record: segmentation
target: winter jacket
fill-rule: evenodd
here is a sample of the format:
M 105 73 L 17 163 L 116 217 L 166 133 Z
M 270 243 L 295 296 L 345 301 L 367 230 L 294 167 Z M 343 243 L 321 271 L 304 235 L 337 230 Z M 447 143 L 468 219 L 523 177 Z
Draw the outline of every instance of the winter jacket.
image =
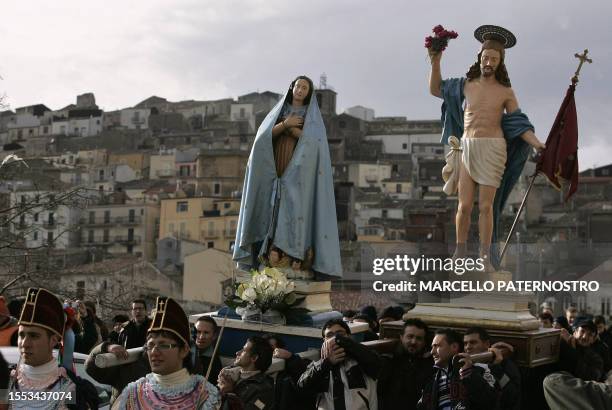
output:
M 377 353 L 356 342 L 349 338 L 337 337 L 335 342 L 345 350 L 347 357 L 343 362 L 333 365 L 325 358 L 310 364 L 298 381 L 298 389 L 303 394 L 317 395 L 317 409 L 335 410 L 334 396 L 338 397 L 343 396 L 345 410 L 378 410 L 377 387 L 376 381 L 381 371 L 382 362 Z M 334 392 L 333 386 L 342 383 L 344 388 L 342 393 Z
M 474 364 L 468 372 L 460 374 L 460 364 L 449 365 L 447 369 L 442 369 L 434 365 L 434 377 L 423 390 L 422 396 L 417 406 L 417 410 L 437 410 L 439 402 L 439 382 L 443 372 L 447 371 L 450 395 L 451 405 L 452 410 L 493 410 L 497 409 L 499 393 L 494 376 L 491 373 L 487 365 Z
M 117 366 L 102 368 L 96 366 L 95 359 L 98 354 L 107 353 L 110 343 L 104 342 L 99 345 L 94 347 L 90 353 L 85 363 L 85 370 L 92 378 L 100 383 L 112 386 L 112 393 L 110 401 L 111 405 L 115 401 L 127 384 L 137 380 L 151 372 L 148 358 L 144 354 L 135 362 L 125 364 Z
M 414 410 L 421 395 L 423 389 L 433 377 L 434 373 L 433 365 L 434 363 L 429 353 L 417 355 L 412 355 L 406 352 L 399 342 L 393 356 L 383 356 L 383 369 L 378 380 L 378 393 L 380 408 L 382 410 L 393 410 L 397 409 L 397 403 L 402 403 L 403 410 Z

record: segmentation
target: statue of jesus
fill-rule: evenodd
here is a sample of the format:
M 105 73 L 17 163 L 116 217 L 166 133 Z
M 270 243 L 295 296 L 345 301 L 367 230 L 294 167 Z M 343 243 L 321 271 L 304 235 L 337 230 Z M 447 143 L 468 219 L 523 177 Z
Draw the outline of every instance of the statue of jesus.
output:
M 442 52 L 429 51 L 431 65 L 429 88 L 432 95 L 444 99 L 443 112 L 443 142 L 447 143 L 450 135 L 461 136 L 461 157 L 458 182 L 458 208 L 456 216 L 456 247 L 453 258 L 467 257 L 467 242 L 473 204 L 478 186 L 479 233 L 480 245 L 479 256 L 483 259 L 486 272 L 496 271 L 491 262 L 491 242 L 494 235 L 494 204 L 498 204 L 496 211 L 500 211 L 509 193 L 521 172 L 531 146 L 537 150 L 545 148 L 534 133 L 534 129 L 525 114 L 521 112 L 517 99 L 511 86 L 505 64 L 505 50 L 515 45 L 516 39 L 512 33 L 500 27 L 487 25 L 479 27 L 474 35 L 482 44 L 476 63 L 470 67 L 465 78 L 442 80 L 441 63 Z

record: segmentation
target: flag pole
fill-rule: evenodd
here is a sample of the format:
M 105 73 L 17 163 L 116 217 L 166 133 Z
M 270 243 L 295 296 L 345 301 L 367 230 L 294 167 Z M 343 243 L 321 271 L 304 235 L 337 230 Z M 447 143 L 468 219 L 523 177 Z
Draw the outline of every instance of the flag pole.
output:
M 514 220 L 509 233 L 500 254 L 499 261 L 500 266 L 503 260 L 503 259 L 508 247 L 509 242 L 512 237 L 518 223 L 521 214 L 527 201 L 528 196 L 534 184 L 536 178 L 538 174 L 537 170 L 531 178 L 531 181 L 525 194 L 522 201 L 516 216 Z
M 226 306 L 226 310 L 221 327 L 215 345 L 208 368 L 205 375 L 205 379 L 209 382 L 210 373 L 211 373 L 214 360 L 218 353 L 219 346 L 225 329 L 226 328 L 229 310 L 229 306 Z M 232 268 L 232 287 L 234 287 L 236 280 L 236 275 L 235 268 Z
M 538 169 L 536 168 L 535 174 L 531 177 L 531 181 L 525 194 L 522 201 L 516 216 L 514 220 L 509 233 L 501 251 L 499 259 L 500 266 L 506 253 L 510 241 L 518 224 L 519 219 L 525 206 L 528 196 L 534 184 L 536 178 L 538 174 Z M 578 67 L 571 80 L 574 87 L 578 82 L 578 78 L 582 67 L 585 62 L 592 63 L 591 59 L 587 58 L 588 50 L 589 49 L 585 49 L 582 55 L 577 53 L 574 56 L 580 60 Z

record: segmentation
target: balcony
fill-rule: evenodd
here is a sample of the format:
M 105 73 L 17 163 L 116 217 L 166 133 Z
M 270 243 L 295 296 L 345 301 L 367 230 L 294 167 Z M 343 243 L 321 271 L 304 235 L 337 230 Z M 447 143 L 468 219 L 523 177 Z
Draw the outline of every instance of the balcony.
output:
M 141 216 L 119 216 L 117 217 L 111 217 L 89 218 L 82 218 L 78 221 L 81 225 L 93 227 L 94 226 L 105 226 L 107 227 L 115 225 L 137 225 L 141 223 Z
M 78 221 L 81 225 L 90 226 L 109 226 L 114 225 L 115 222 L 110 218 L 102 217 L 100 218 L 82 218 Z
M 119 217 L 116 217 L 115 220 L 117 224 L 122 225 L 139 225 L 141 222 L 141 217 L 139 216 L 133 216 L 131 217 L 127 216 L 123 216 Z
M 43 224 L 42 223 L 44 229 L 51 230 L 55 229 L 59 226 L 58 225 L 57 221 L 53 220 L 46 220 L 48 221 L 44 221 Z
M 81 239 L 81 244 L 86 247 L 89 246 L 109 246 L 113 245 L 113 242 L 112 242 L 110 237 L 98 236 L 91 237 L 87 236 L 83 236 Z
M 116 236 L 115 238 L 115 242 L 124 245 L 137 245 L 141 243 L 141 237 L 139 236 L 131 236 L 127 235 L 129 236 Z
M 210 230 L 206 231 L 202 231 L 201 234 L 201 238 L 206 239 L 214 239 L 219 238 L 220 234 L 221 233 L 217 230 Z

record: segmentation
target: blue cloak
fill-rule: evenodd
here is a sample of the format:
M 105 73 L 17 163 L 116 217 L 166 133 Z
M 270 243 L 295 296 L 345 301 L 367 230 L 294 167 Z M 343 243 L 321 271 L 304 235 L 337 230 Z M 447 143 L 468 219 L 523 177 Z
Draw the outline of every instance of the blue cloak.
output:
M 270 243 L 294 258 L 304 260 L 306 252 L 310 247 L 314 250 L 313 270 L 328 275 L 341 277 L 342 273 L 332 170 L 326 132 L 314 91 L 304 119 L 303 132 L 297 143 L 291 160 L 281 177 L 277 176 L 273 151 L 272 130 L 282 109 L 286 94 L 275 106 L 260 125 L 247 163 L 233 256 L 233 260 L 243 269 L 258 268 L 258 257 L 266 252 Z
M 499 225 L 501 214 L 508 198 L 522 171 L 531 151 L 530 147 L 520 136 L 528 130 L 535 131 L 526 114 L 519 109 L 511 113 L 503 115 L 501 125 L 507 145 L 507 160 L 505 170 L 499 187 L 496 192 L 493 207 L 494 226 L 493 227 L 491 256 L 494 266 L 499 264 L 499 253 L 495 251 L 501 229 Z M 465 97 L 463 90 L 466 78 L 453 78 L 442 81 L 441 87 L 442 97 L 444 101 L 442 105 L 442 121 L 443 129 L 441 142 L 448 145 L 448 138 L 453 135 L 460 139 L 464 131 L 464 110 L 463 105 Z

